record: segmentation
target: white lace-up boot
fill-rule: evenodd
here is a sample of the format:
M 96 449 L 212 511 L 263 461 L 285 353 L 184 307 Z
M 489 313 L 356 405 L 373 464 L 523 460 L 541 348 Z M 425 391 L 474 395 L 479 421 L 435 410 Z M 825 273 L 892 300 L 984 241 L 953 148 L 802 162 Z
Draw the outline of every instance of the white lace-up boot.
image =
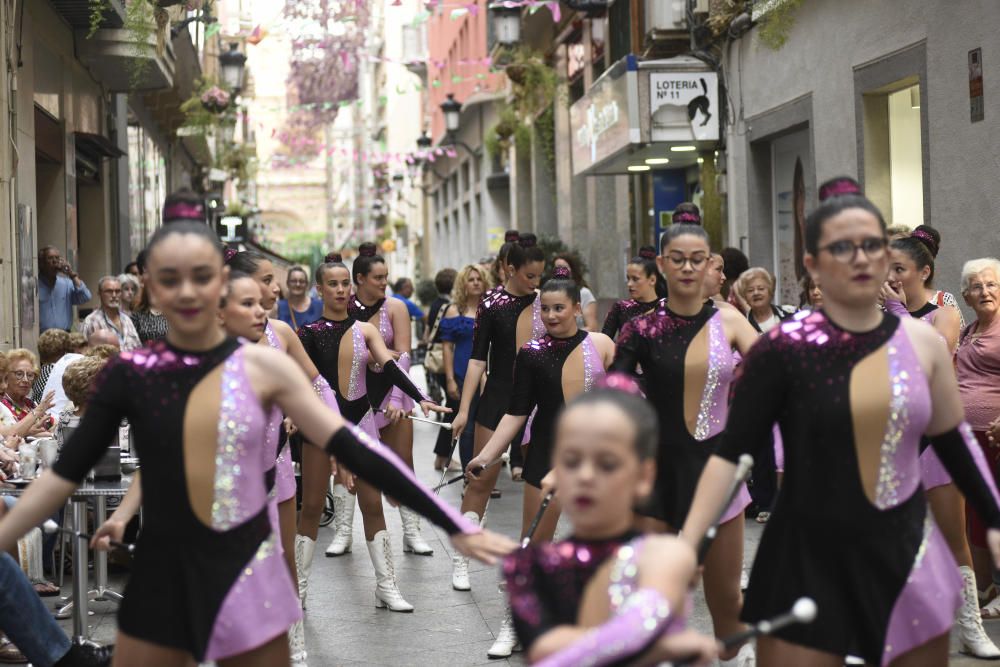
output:
M 306 598 L 308 586 L 308 579 L 314 554 L 316 544 L 315 540 L 309 538 L 301 535 L 296 535 L 295 539 L 294 552 L 298 582 L 298 591 L 303 610 L 306 606 Z
M 335 557 L 351 552 L 353 540 L 353 528 L 356 499 L 347 489 L 344 485 L 333 484 L 334 520 L 334 537 L 324 553 L 328 557 Z
M 735 657 L 729 660 L 719 660 L 720 667 L 755 667 L 756 662 L 754 647 L 750 642 L 742 646 Z
M 293 624 L 288 632 L 291 667 L 307 667 L 307 656 L 304 632 L 303 621 L 301 620 Z
M 375 594 L 377 608 L 387 608 L 391 611 L 402 612 L 412 612 L 415 608 L 404 599 L 399 591 L 395 580 L 393 563 L 388 532 L 383 530 L 375 534 L 372 541 L 367 543 L 369 554 L 375 570 L 377 584 Z
M 469 577 L 469 559 L 458 553 L 453 556 L 453 567 L 452 586 L 454 590 L 463 591 L 467 591 L 471 590 L 471 585 Z M 480 518 L 475 512 L 469 511 L 463 515 L 468 521 L 478 524 L 480 523 Z
M 960 566 L 959 570 L 963 578 L 962 605 L 959 610 L 957 620 L 958 633 L 960 642 L 960 652 L 980 659 L 995 659 L 1000 658 L 1000 649 L 993 643 L 985 632 L 980 614 L 978 592 L 974 571 L 967 566 Z
M 503 658 L 510 657 L 512 652 L 521 650 L 513 623 L 512 614 L 508 608 L 497 636 L 493 644 L 488 650 L 487 655 L 490 658 Z
M 416 513 L 408 508 L 400 506 L 399 510 L 401 518 L 403 530 L 403 549 L 404 553 L 409 552 L 419 555 L 433 555 L 433 550 L 427 543 L 422 536 L 420 530 L 420 516 Z

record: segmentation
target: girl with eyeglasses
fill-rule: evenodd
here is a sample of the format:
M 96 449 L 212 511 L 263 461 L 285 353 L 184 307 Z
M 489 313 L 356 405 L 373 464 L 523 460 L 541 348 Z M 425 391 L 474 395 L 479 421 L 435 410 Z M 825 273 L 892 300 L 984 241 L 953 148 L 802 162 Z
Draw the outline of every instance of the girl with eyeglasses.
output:
M 757 333 L 736 309 L 718 309 L 702 295 L 711 252 L 706 231 L 698 225 L 679 223 L 668 228 L 661 240 L 661 255 L 656 261 L 666 278 L 669 296 L 650 313 L 635 318 L 625 324 L 619 336 L 613 370 L 635 374 L 641 365 L 647 396 L 660 419 L 660 435 L 657 459 L 657 481 L 648 506 L 639 510 L 644 528 L 657 532 L 676 531 L 684 524 L 695 489 L 694 485 L 725 427 L 729 389 L 736 368 L 735 351 L 745 355 L 757 339 Z M 741 604 L 740 583 L 743 553 L 743 511 L 751 499 L 744 485 L 721 523 L 718 537 L 705 559 L 705 595 L 718 637 L 741 631 L 742 627 L 738 619 Z
M 1000 496 L 965 420 L 950 353 L 933 327 L 912 317 L 898 318 L 875 307 L 889 269 L 884 218 L 876 206 L 857 194 L 833 195 L 808 217 L 804 230 L 804 266 L 823 289 L 823 310 L 802 311 L 763 336 L 744 359 L 741 380 L 736 384 L 725 432 L 705 468 L 681 536 L 696 545 L 724 503 L 739 456 L 769 446 L 773 423 L 779 423 L 785 450 L 785 474 L 751 573 L 742 620 L 755 623 L 788 608 L 798 596 L 808 594 L 819 606 L 815 623 L 785 628 L 756 642 L 760 664 L 840 667 L 846 654 L 859 655 L 868 665 L 942 665 L 948 663 L 949 633 L 960 605 L 962 581 L 948 545 L 930 514 L 921 484 L 920 439 L 926 435 L 945 468 L 991 528 L 987 536 L 995 562 L 1000 562 Z

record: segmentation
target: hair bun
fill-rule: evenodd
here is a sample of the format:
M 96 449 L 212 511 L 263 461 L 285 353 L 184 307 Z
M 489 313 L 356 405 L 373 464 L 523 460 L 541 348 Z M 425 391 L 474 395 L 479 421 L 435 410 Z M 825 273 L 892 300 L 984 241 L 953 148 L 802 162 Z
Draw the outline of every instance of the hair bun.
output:
M 637 381 L 631 376 L 621 372 L 611 372 L 597 382 L 597 387 L 618 391 L 641 398 L 645 397 Z
M 517 241 L 522 248 L 526 248 L 535 247 L 537 244 L 537 238 L 534 234 L 526 233 L 527 234 L 520 235 Z
M 834 196 L 855 195 L 862 195 L 861 186 L 856 180 L 850 177 L 844 176 L 834 178 L 822 184 L 819 190 L 819 201 L 822 202 Z
M 928 250 L 935 259 L 939 250 L 938 242 L 931 233 L 919 227 L 909 234 L 911 237 L 916 239 L 922 243 Z
M 360 244 L 358 250 L 359 256 L 364 257 L 376 257 L 376 247 L 374 243 L 370 242 L 365 242 Z
M 678 211 L 673 214 L 672 219 L 672 223 L 677 224 L 690 224 L 701 225 L 701 216 L 691 211 Z
M 337 252 L 331 252 L 326 255 L 324 259 L 325 263 L 342 263 L 343 259 L 341 253 Z
M 519 241 L 520 237 L 520 233 L 516 230 L 506 230 L 504 237 L 504 243 L 515 243 Z
M 557 279 L 570 279 L 572 276 L 571 269 L 561 266 L 554 268 L 552 272 L 552 278 Z
M 236 256 L 239 252 L 233 248 L 228 246 L 224 246 L 223 253 L 224 263 L 228 265 Z
M 655 260 L 657 254 L 655 248 L 651 246 L 644 246 L 639 249 L 638 256 L 644 259 L 651 260 Z

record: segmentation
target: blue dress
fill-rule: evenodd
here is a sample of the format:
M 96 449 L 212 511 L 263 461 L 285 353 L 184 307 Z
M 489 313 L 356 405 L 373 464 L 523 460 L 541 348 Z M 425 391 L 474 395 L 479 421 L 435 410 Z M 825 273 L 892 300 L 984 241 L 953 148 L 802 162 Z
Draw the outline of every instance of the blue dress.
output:
M 454 356 L 454 373 L 456 380 L 460 386 L 466 374 L 469 361 L 471 356 L 475 318 L 461 315 L 442 319 L 439 328 L 439 334 L 442 341 L 454 343 L 455 347 Z
M 294 320 L 293 322 L 291 309 L 288 301 L 284 299 L 278 300 L 278 319 L 286 323 L 295 330 L 317 321 L 322 317 L 323 311 L 323 303 L 321 299 L 312 297 L 308 309 L 304 312 L 294 311 Z

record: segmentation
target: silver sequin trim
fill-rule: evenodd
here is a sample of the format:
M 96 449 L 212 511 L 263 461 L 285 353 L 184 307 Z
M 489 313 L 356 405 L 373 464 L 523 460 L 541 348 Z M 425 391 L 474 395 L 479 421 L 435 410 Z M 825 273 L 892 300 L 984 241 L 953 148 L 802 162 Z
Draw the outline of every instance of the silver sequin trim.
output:
M 240 462 L 245 453 L 244 438 L 249 430 L 251 416 L 247 410 L 241 410 L 240 406 L 254 399 L 247 394 L 249 389 L 239 378 L 243 354 L 239 353 L 230 356 L 225 362 L 222 376 L 221 399 L 217 430 L 218 439 L 215 462 L 214 498 L 212 508 L 213 529 L 228 530 L 244 520 L 237 491 L 241 474 Z
M 352 333 L 353 347 L 352 364 L 348 382 L 347 400 L 356 400 L 359 396 L 361 377 L 361 373 L 368 357 L 366 342 L 359 326 L 352 325 Z
M 720 398 L 719 391 L 721 368 L 725 358 L 724 354 L 730 353 L 722 326 L 721 312 L 712 316 L 708 323 L 709 346 L 707 363 L 708 367 L 706 381 L 701 400 L 694 434 L 694 438 L 698 441 L 703 441 L 708 438 L 714 425 L 719 429 L 723 426 L 717 416 L 713 425 L 713 420 Z
M 899 504 L 898 491 L 901 485 L 901 473 L 896 466 L 896 456 L 909 422 L 909 404 L 910 377 L 909 372 L 902 368 L 898 347 L 894 342 L 888 345 L 888 360 L 891 386 L 890 409 L 885 435 L 880 449 L 880 464 L 875 492 L 875 506 L 883 510 L 894 507 Z

